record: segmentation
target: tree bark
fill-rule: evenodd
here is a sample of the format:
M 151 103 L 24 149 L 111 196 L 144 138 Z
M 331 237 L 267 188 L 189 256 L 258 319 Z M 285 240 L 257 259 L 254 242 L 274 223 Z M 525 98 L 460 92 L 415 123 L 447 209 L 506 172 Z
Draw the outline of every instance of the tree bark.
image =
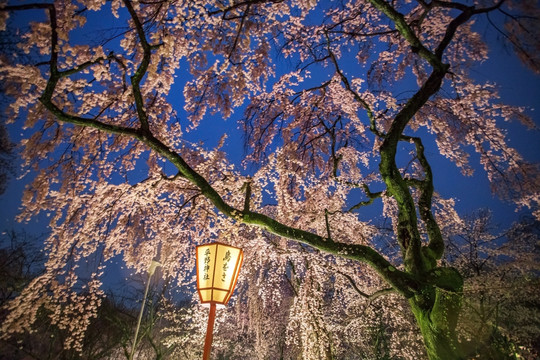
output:
M 465 359 L 458 342 L 456 330 L 457 319 L 460 311 L 462 295 L 459 293 L 452 293 L 439 289 L 435 289 L 424 293 L 408 300 L 423 337 L 425 347 L 430 360 L 454 360 Z M 431 296 L 435 297 L 433 306 L 426 308 L 424 303 L 432 301 Z

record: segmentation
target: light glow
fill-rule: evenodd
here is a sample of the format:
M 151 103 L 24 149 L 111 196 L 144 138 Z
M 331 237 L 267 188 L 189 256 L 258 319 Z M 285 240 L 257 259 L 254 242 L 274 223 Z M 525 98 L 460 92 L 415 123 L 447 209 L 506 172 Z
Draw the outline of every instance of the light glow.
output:
M 206 303 L 227 304 L 231 297 L 238 278 L 239 271 L 243 260 L 243 251 L 239 248 L 216 242 L 209 244 L 197 246 L 196 253 L 197 288 L 202 304 Z

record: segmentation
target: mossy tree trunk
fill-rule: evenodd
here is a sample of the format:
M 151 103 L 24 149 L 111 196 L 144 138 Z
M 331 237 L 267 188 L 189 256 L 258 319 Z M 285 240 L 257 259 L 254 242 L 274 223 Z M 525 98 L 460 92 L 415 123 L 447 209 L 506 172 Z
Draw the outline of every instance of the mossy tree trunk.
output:
M 429 359 L 448 360 L 464 359 L 465 358 L 460 349 L 457 337 L 456 327 L 461 305 L 461 293 L 435 288 L 431 288 L 424 294 L 420 294 L 408 300 L 421 332 Z

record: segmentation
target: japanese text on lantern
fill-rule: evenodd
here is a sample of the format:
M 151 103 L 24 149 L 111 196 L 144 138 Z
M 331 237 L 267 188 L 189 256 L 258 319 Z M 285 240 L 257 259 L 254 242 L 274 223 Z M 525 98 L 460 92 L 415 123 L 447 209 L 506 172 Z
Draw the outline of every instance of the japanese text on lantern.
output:
M 222 278 L 222 282 L 225 282 L 226 277 L 226 273 L 229 266 L 228 264 L 231 259 L 231 255 L 229 249 L 226 253 L 224 258 L 223 259 L 223 269 Z
M 206 249 L 205 254 L 204 262 L 205 266 L 204 267 L 204 271 L 203 280 L 209 280 L 209 276 L 208 272 L 210 268 L 209 262 L 210 264 L 210 249 Z

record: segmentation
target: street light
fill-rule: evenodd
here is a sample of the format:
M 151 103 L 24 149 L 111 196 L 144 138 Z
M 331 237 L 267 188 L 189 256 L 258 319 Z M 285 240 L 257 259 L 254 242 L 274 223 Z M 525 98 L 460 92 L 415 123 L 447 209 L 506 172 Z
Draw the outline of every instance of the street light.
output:
M 233 292 L 238 278 L 239 272 L 243 259 L 243 251 L 239 248 L 216 242 L 205 245 L 200 245 L 196 247 L 196 264 L 197 288 L 202 304 L 210 304 L 210 312 L 203 354 L 203 360 L 208 360 L 210 353 L 213 334 L 213 328 L 217 304 L 225 306 L 231 298 Z
M 153 259 L 150 266 L 148 270 L 148 277 L 145 290 L 143 299 L 137 322 L 137 324 L 129 360 L 133 360 L 137 344 L 137 340 L 145 305 L 147 298 L 151 279 L 157 267 L 162 266 L 157 260 Z

